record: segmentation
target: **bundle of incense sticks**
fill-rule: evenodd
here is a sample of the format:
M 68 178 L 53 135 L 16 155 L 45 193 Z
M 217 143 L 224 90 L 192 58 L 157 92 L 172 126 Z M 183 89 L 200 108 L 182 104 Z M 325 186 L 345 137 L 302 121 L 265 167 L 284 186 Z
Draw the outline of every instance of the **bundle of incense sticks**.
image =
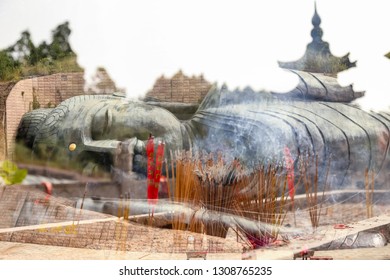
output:
M 253 247 L 259 247 L 267 245 L 273 241 L 278 237 L 279 228 L 283 223 L 287 212 L 285 207 L 288 196 L 287 183 L 287 174 L 283 171 L 283 167 L 271 164 L 267 166 L 261 165 L 249 176 L 249 182 L 244 191 L 240 193 L 237 197 L 240 211 L 242 216 L 249 218 L 255 221 L 266 223 L 272 226 L 272 230 L 268 232 L 249 232 L 248 230 L 241 228 L 238 229 L 247 236 Z
M 194 173 L 193 172 L 198 161 L 193 157 L 191 152 L 180 151 L 176 151 L 174 158 L 171 152 L 172 166 L 172 181 L 174 185 L 174 193 L 173 198 L 175 202 L 192 204 L 195 208 L 199 206 L 199 193 L 195 183 Z M 195 220 L 192 217 L 189 222 L 183 213 L 181 215 L 173 217 L 173 225 L 172 225 L 174 229 L 185 230 L 191 229 L 196 232 L 202 232 L 202 227 L 200 222 Z
M 324 200 L 324 195 L 327 188 L 327 179 L 329 171 L 330 163 L 329 161 L 322 187 L 319 185 L 319 178 L 318 169 L 319 163 L 318 156 L 312 156 L 308 153 L 304 158 L 303 156 L 299 162 L 299 169 L 300 177 L 299 182 L 302 182 L 306 195 L 306 201 L 309 212 L 312 228 L 315 230 L 319 225 L 321 214 L 322 207 Z M 318 200 L 318 192 L 322 188 L 322 195 L 320 203 Z M 314 167 L 314 173 L 312 168 Z
M 373 195 L 375 183 L 375 175 L 374 171 L 366 169 L 365 172 L 365 184 L 366 202 L 366 206 L 367 218 L 369 218 L 373 217 Z
M 294 222 L 295 227 L 296 225 L 296 220 L 294 203 L 295 191 L 295 183 L 294 164 L 294 160 L 291 154 L 290 149 L 286 146 L 283 151 L 284 155 L 285 167 L 287 171 L 287 183 L 289 191 L 289 194 L 291 202 L 291 211 L 293 212 Z
M 237 159 L 227 163 L 221 154 L 194 154 L 190 151 L 177 151 L 171 154 L 171 178 L 167 178 L 173 185 L 173 192 L 172 197 L 175 202 L 189 204 L 196 211 L 200 209 L 242 216 L 256 222 L 266 223 L 272 226 L 270 232 L 250 232 L 242 228 L 236 228 L 239 233 L 248 237 L 252 244 L 258 246 L 265 245 L 275 240 L 284 221 L 289 207 L 294 211 L 291 205 L 295 189 L 302 184 L 306 194 L 306 198 L 311 222 L 314 229 L 319 225 L 324 194 L 327 186 L 326 178 L 328 177 L 329 165 L 325 175 L 325 185 L 320 187 L 318 169 L 318 157 L 307 156 L 299 158 L 297 182 L 292 181 L 293 164 L 290 160 L 288 167 L 278 164 L 258 165 L 258 167 L 250 170 L 243 167 Z M 172 225 L 174 229 L 195 231 L 222 237 L 226 235 L 228 226 L 220 222 L 195 219 L 195 214 L 189 218 L 181 214 L 173 215 Z M 322 189 L 322 198 L 319 202 L 318 191 Z M 290 204 L 287 202 L 290 195 Z M 168 161 L 165 168 L 169 166 Z
M 149 225 L 152 225 L 154 216 L 154 207 L 158 200 L 158 194 L 164 159 L 164 150 L 165 144 L 159 140 L 156 153 L 155 154 L 155 148 L 154 137 L 151 133 L 146 144 L 147 166 L 147 195 L 148 203 L 152 206 L 149 215 Z
M 260 239 L 275 239 L 278 233 L 278 229 L 283 222 L 286 214 L 285 203 L 288 196 L 287 183 L 287 176 L 282 167 L 274 165 L 260 166 L 254 171 L 250 172 L 240 164 L 239 160 L 235 159 L 228 164 L 221 154 L 198 154 L 194 155 L 190 152 L 182 151 L 177 151 L 174 158 L 171 151 L 172 176 L 170 181 L 175 182 L 173 199 L 177 202 L 190 204 L 195 210 L 202 209 L 224 213 L 228 213 L 275 225 L 275 230 L 268 233 L 250 233 L 238 228 L 238 233 L 254 236 Z M 220 222 L 203 220 L 199 221 L 192 217 L 188 218 L 183 215 L 174 215 L 173 220 L 173 229 L 188 230 L 196 232 L 203 232 L 210 235 L 225 237 L 229 226 Z
M 231 163 L 226 163 L 219 153 L 215 159 L 212 153 L 204 161 L 200 161 L 197 165 L 197 169 L 194 172 L 196 176 L 196 184 L 200 197 L 199 201 L 202 207 L 212 211 L 237 214 L 239 210 L 236 198 L 238 191 L 244 187 L 244 183 L 246 178 L 242 168 L 237 160 L 235 160 Z M 209 221 L 203 221 L 205 228 L 205 233 L 209 235 L 224 237 L 227 235 L 228 226 L 221 222 Z
M 155 152 L 155 147 L 154 138 L 151 134 L 146 144 L 147 162 L 147 196 L 149 203 L 154 204 L 158 201 L 158 193 L 160 180 L 162 171 L 162 167 L 164 159 L 164 150 L 165 144 L 159 140 L 156 153 Z

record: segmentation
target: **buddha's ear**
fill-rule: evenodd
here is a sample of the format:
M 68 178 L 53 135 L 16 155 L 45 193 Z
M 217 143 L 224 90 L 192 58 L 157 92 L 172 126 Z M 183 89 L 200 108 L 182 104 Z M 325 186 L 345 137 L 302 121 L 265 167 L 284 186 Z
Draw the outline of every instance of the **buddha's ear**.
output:
M 105 115 L 105 120 L 104 131 L 103 131 L 104 133 L 108 132 L 111 128 L 113 120 L 113 115 L 111 109 L 107 109 Z

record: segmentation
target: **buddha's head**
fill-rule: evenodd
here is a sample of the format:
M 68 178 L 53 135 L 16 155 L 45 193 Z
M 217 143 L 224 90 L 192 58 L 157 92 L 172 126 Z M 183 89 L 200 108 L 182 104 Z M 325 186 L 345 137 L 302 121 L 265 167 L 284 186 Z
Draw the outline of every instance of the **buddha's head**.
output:
M 143 164 L 142 158 L 145 153 L 145 142 L 151 133 L 157 139 L 166 142 L 166 152 L 182 149 L 183 144 L 180 121 L 171 113 L 165 109 L 140 102 L 135 102 L 119 98 L 102 97 L 97 96 L 88 98 L 74 97 L 63 102 L 56 108 L 51 110 L 31 112 L 23 117 L 20 127 L 28 127 L 27 131 L 19 128 L 18 139 L 29 139 L 25 144 L 31 148 L 34 156 L 49 161 L 55 161 L 64 164 L 85 166 L 89 164 L 97 164 L 108 170 L 113 163 L 113 159 L 119 148 L 124 149 L 118 145 L 132 138 L 131 145 L 124 145 L 129 149 L 134 149 L 131 152 L 141 165 Z M 140 169 L 135 162 L 134 169 Z

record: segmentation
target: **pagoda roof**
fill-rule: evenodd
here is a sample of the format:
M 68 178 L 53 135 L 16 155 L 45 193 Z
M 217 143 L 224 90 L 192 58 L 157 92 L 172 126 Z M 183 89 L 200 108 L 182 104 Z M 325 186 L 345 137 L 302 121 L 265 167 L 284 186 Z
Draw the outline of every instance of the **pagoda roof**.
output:
M 279 62 L 279 66 L 283 68 L 304 71 L 316 73 L 324 73 L 336 76 L 338 72 L 351 68 L 356 66 L 356 62 L 351 62 L 349 59 L 349 53 L 344 56 L 340 57 L 334 56 L 331 52 L 329 47 L 329 43 L 322 40 L 323 32 L 320 26 L 321 22 L 321 19 L 317 12 L 316 4 L 315 6 L 315 11 L 312 20 L 313 28 L 311 32 L 312 41 L 307 45 L 306 51 L 302 58 L 296 61 L 288 62 Z

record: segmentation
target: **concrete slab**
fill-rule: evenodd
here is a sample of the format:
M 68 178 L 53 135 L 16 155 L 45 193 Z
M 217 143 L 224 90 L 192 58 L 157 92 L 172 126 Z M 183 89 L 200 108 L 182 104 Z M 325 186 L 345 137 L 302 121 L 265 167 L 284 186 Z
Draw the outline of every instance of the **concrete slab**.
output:
M 78 221 L 62 219 L 59 212 L 53 216 L 53 221 L 42 224 L 28 224 L 24 226 L 0 228 L 0 240 L 8 242 L 0 242 L 0 258 L 5 259 L 187 259 L 186 253 L 189 249 L 189 237 L 210 248 L 222 246 L 224 250 L 208 250 L 207 259 L 242 259 L 242 247 L 232 230 L 226 239 L 207 236 L 186 231 L 179 231 L 149 227 L 123 221 L 115 217 L 96 213 L 88 218 Z M 272 260 L 285 259 L 292 260 L 295 253 L 299 254 L 303 249 L 315 251 L 315 256 L 330 256 L 334 259 L 390 259 L 389 245 L 378 248 L 343 250 L 337 250 L 341 240 L 349 236 L 364 232 L 381 232 L 389 242 L 390 236 L 390 211 L 383 211 L 382 214 L 373 218 L 347 224 L 343 229 L 334 228 L 333 223 L 322 226 L 315 231 L 295 236 L 290 236 L 289 242 L 281 246 L 274 246 L 253 251 L 253 258 L 258 259 Z M 24 201 L 23 188 L 12 190 L 12 201 L 7 196 L 3 202 L 15 202 L 12 209 L 17 211 L 17 201 Z M 76 222 L 79 226 L 77 235 L 66 231 L 66 227 Z M 67 208 L 55 199 L 51 203 L 58 209 Z M 78 214 L 84 214 L 90 211 L 78 210 Z M 40 198 L 44 198 L 43 192 Z

